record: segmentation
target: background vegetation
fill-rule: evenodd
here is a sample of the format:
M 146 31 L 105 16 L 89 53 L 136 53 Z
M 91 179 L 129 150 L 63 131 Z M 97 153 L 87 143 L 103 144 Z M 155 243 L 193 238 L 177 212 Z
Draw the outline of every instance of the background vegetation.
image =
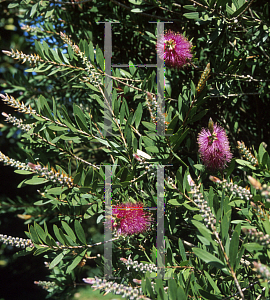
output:
M 1 122 L 1 145 L 2 161 L 12 165 L 1 168 L 1 234 L 31 239 L 34 245 L 23 250 L 17 259 L 12 256 L 17 250 L 8 240 L 1 244 L 0 255 L 2 283 L 0 298 L 11 299 L 12 291 L 18 290 L 20 299 L 38 298 L 31 290 L 37 292 L 39 300 L 46 296 L 60 298 L 72 297 L 85 277 L 103 276 L 103 246 L 89 247 L 85 246 L 103 241 L 104 189 L 105 165 L 112 165 L 112 206 L 127 201 L 142 201 L 146 207 L 157 207 L 157 179 L 155 170 L 147 165 L 171 165 L 165 168 L 165 225 L 166 275 L 163 281 L 154 280 L 155 274 L 128 271 L 121 261 L 113 260 L 114 275 L 122 278 L 119 282 L 136 286 L 131 279 L 149 280 L 142 284 L 144 295 L 152 299 L 178 299 L 183 298 L 224 299 L 237 296 L 255 300 L 260 294 L 268 298 L 268 286 L 259 276 L 253 262 L 269 263 L 269 249 L 251 234 L 252 244 L 243 228 L 270 235 L 267 190 L 251 188 L 249 197 L 238 191 L 248 185 L 247 175 L 253 176 L 263 184 L 268 182 L 270 162 L 267 150 L 269 138 L 269 1 L 220 0 L 146 1 L 135 0 L 47 1 L 1 1 L 1 50 L 7 51 L 0 57 L 2 99 L 1 111 L 23 120 L 23 126 L 3 116 Z M 156 93 L 156 70 L 152 68 L 112 68 L 113 135 L 107 137 L 103 135 L 104 117 L 104 22 L 112 22 L 112 64 L 156 64 L 157 22 L 165 22 L 165 28 L 184 34 L 193 44 L 193 59 L 191 64 L 180 70 L 165 68 L 165 91 L 166 132 L 170 137 L 156 136 L 156 125 L 150 113 L 155 114 L 153 102 L 145 92 Z M 224 172 L 210 173 L 203 165 L 198 155 L 197 135 L 207 125 L 210 117 L 226 130 L 234 158 Z M 154 221 L 150 232 L 114 242 L 113 255 L 156 264 L 156 225 Z M 201 207 L 194 202 L 193 193 L 202 195 L 216 218 L 216 228 L 206 228 Z M 231 188 L 209 181 L 209 174 L 235 183 Z M 198 89 L 198 83 L 208 63 L 210 63 L 210 77 Z M 32 282 L 46 280 L 56 284 L 45 291 Z M 152 156 L 140 163 L 133 155 L 138 149 Z M 249 150 L 256 157 L 255 165 L 243 156 Z M 56 249 L 58 242 L 71 248 L 81 246 L 83 250 Z M 236 141 L 244 141 L 246 148 L 239 154 Z M 62 173 L 73 182 L 70 186 L 58 178 Z M 200 188 L 191 190 L 188 174 Z M 48 168 L 44 175 L 34 164 Z M 149 277 L 157 287 L 152 292 Z M 32 112 L 23 108 L 22 103 L 31 107 Z M 27 124 L 31 130 L 23 130 Z M 12 102 L 12 97 L 21 102 Z

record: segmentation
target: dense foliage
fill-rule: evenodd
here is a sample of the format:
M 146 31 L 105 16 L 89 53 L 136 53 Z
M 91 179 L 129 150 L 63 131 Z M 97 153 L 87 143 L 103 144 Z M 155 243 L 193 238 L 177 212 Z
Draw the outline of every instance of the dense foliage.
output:
M 222 0 L 180 0 L 176 1 L 108 0 L 59 1 L 11 0 L 5 11 L 21 25 L 19 32 L 25 32 L 25 42 L 17 43 L 13 49 L 4 49 L 1 64 L 5 71 L 5 79 L 1 81 L 3 92 L 0 97 L 10 110 L 2 113 L 6 123 L 1 128 L 3 137 L 8 141 L 12 140 L 12 149 L 0 153 L 0 160 L 21 175 L 22 181 L 17 187 L 23 191 L 23 196 L 1 199 L 0 212 L 3 216 L 9 214 L 24 221 L 26 226 L 25 236 L 9 236 L 9 232 L 1 232 L 2 247 L 14 246 L 22 249 L 16 256 L 41 256 L 50 272 L 47 280 L 34 282 L 48 291 L 48 297 L 63 299 L 76 292 L 77 285 L 88 284 L 102 291 L 121 294 L 130 299 L 257 299 L 261 296 L 269 297 L 270 224 L 268 179 L 270 175 L 270 158 L 266 150 L 269 137 L 269 34 L 269 5 L 268 1 Z M 160 66 L 164 43 L 164 61 Z

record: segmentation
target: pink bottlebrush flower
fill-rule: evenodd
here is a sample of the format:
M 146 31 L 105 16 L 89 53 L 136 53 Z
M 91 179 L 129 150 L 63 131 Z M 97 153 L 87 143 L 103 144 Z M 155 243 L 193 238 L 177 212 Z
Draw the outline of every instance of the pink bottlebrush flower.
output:
M 210 117 L 208 129 L 204 128 L 201 131 L 198 136 L 199 152 L 201 158 L 206 167 L 212 171 L 225 169 L 226 163 L 231 161 L 232 157 L 230 150 L 229 142 L 226 134 L 224 129 L 216 124 L 215 125 Z
M 113 221 L 112 227 L 116 230 L 118 234 L 127 235 L 131 235 L 146 232 L 150 227 L 152 222 L 152 218 L 149 212 L 145 211 L 141 202 L 134 203 L 128 202 L 127 203 L 123 203 L 116 206 L 112 209 L 112 213 L 115 218 L 114 223 Z
M 157 43 L 157 52 L 160 58 L 165 60 L 165 66 L 176 68 L 181 68 L 185 65 L 190 61 L 192 57 L 191 50 L 192 44 L 182 34 L 176 33 L 170 30 L 165 33 L 163 39 L 162 37 L 158 38 Z M 164 51 L 164 57 L 162 56 Z

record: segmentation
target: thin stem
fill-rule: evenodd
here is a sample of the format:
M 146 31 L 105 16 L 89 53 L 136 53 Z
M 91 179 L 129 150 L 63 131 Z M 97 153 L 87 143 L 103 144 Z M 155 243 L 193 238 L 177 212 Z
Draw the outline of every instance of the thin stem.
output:
M 245 300 L 245 298 L 242 290 L 238 281 L 235 273 L 231 265 L 228 257 L 226 253 L 223 245 L 215 228 L 213 228 L 213 232 L 220 247 L 222 251 L 225 258 L 227 264 L 230 270 L 239 293 L 242 299 L 243 300 Z
M 89 248 L 100 245 L 115 241 L 120 239 L 120 236 L 113 238 L 110 240 L 102 242 L 97 242 L 99 243 L 85 245 L 81 246 L 82 245 L 74 246 L 61 245 L 59 246 L 50 246 L 42 244 L 38 244 L 38 246 L 46 248 L 49 248 L 57 250 L 64 249 L 78 249 Z

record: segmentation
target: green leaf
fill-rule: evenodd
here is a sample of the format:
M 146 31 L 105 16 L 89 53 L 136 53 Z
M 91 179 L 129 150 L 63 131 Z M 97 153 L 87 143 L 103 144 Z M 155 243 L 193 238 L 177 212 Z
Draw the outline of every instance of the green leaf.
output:
M 220 296 L 218 297 L 213 294 L 208 292 L 204 290 L 200 287 L 198 287 L 198 290 L 201 296 L 200 299 L 211 300 L 219 300 L 221 299 Z
M 172 151 L 172 155 L 173 153 L 174 157 L 178 158 L 176 159 L 179 160 L 185 167 L 189 167 L 183 162 L 185 161 L 182 161 L 182 160 L 177 154 Z
M 199 19 L 199 13 L 197 12 L 189 12 L 191 13 L 186 13 L 182 15 L 188 19 L 195 19 L 193 20 Z
M 91 62 L 94 63 L 94 50 L 93 43 L 90 41 L 88 46 L 89 50 L 89 57 Z
M 173 150 L 176 151 L 177 151 L 180 145 L 183 141 L 187 135 L 190 129 L 188 128 L 185 129 L 183 133 L 183 128 L 180 128 L 175 135 L 171 136 L 170 139 L 172 142 L 173 146 Z
M 49 247 L 44 247 L 40 248 L 36 248 L 38 249 L 34 251 L 33 255 L 38 256 L 36 255 L 40 255 L 51 250 Z
M 156 132 L 156 125 L 152 123 L 148 122 L 142 121 L 142 123 L 148 130 Z
M 55 236 L 60 243 L 64 245 L 66 244 L 64 240 L 60 234 L 59 229 L 54 223 L 53 228 Z
M 74 52 L 71 46 L 69 44 L 68 46 L 68 54 L 71 61 L 72 61 L 74 56 Z
M 22 257 L 20 256 L 25 256 L 33 252 L 32 248 L 28 247 L 25 249 L 20 251 L 13 254 L 13 258 Z
M 154 295 L 153 289 L 151 283 L 151 281 L 149 277 L 146 277 L 146 288 L 150 295 L 151 299 L 154 299 L 155 296 Z
M 123 121 L 125 117 L 125 111 L 126 111 L 124 102 L 123 101 L 121 106 L 120 113 L 120 124 L 123 124 Z
M 188 298 L 185 292 L 183 287 L 181 286 L 180 285 L 177 289 L 177 300 L 179 299 L 184 300 L 188 299 Z
M 100 92 L 98 88 L 88 82 L 85 83 L 87 87 L 88 87 L 92 90 L 96 92 Z M 96 97 L 98 98 L 96 98 L 99 103 L 103 108 L 104 106 L 104 102 L 98 100 L 101 98 Z M 72 86 L 75 88 L 81 88 L 81 86 Z
M 158 153 L 160 153 L 160 149 L 158 147 L 154 146 L 150 146 L 145 148 L 147 152 Z
M 129 61 L 129 72 L 133 75 L 134 75 L 136 71 L 136 67 L 134 65 L 132 61 Z
M 73 110 L 76 122 L 80 129 L 84 131 L 89 134 L 90 133 L 87 127 L 87 123 L 84 115 L 80 107 L 74 103 L 73 108 Z
M 163 283 L 162 284 L 162 279 L 160 278 L 156 278 L 155 281 L 156 282 L 155 289 L 157 293 L 158 297 L 158 299 L 165 299 L 165 295 Z
M 238 16 L 239 15 L 245 10 L 249 3 L 247 2 L 245 2 L 242 6 L 233 13 L 230 17 L 233 18 Z
M 96 52 L 96 60 L 102 71 L 106 70 L 105 69 L 105 62 L 103 53 L 101 49 L 99 47 Z
M 74 224 L 75 226 L 75 231 L 77 235 L 79 240 L 84 244 L 86 245 L 87 244 L 86 241 L 85 234 L 83 229 L 79 221 L 77 220 L 76 219 Z
M 37 185 L 45 183 L 49 181 L 50 180 L 48 180 L 44 178 L 36 177 L 36 176 L 31 179 L 25 181 L 25 184 L 32 185 Z
M 142 116 L 142 105 L 143 104 L 139 103 L 134 115 L 135 119 L 135 128 L 138 129 L 138 127 L 139 127 Z
M 226 212 L 223 217 L 221 223 L 221 231 L 222 239 L 225 240 L 227 239 L 230 223 L 231 211 L 231 210 L 227 212 Z
M 226 269 L 226 265 L 219 259 L 210 253 L 203 249 L 194 247 L 192 250 L 196 256 L 205 262 L 217 268 L 218 269 Z
M 238 207 L 242 204 L 246 203 L 246 201 L 242 200 L 234 200 L 229 203 L 230 206 L 235 206 L 233 207 L 237 206 Z
M 38 235 L 34 227 L 31 225 L 30 227 L 31 241 L 32 239 L 33 243 L 38 244 L 40 244 L 40 239 L 39 241 Z
M 64 134 L 57 138 L 67 141 L 73 141 L 75 143 L 81 143 L 81 139 L 77 134 L 73 134 L 67 133 L 69 134 Z M 56 139 L 54 139 L 55 141 L 56 143 Z
M 67 111 L 65 106 L 64 105 L 60 108 L 62 108 L 63 120 L 65 121 L 65 125 L 66 125 L 71 129 L 73 129 L 77 130 L 76 129 L 74 126 L 74 125 L 70 119 Z
M 239 223 L 235 228 L 235 229 L 232 236 L 230 243 L 229 254 L 229 259 L 232 267 L 234 268 L 237 255 L 238 251 L 239 243 L 239 238 L 241 231 L 241 224 Z
M 179 237 L 178 242 L 179 250 L 181 257 L 182 255 L 182 260 L 184 261 L 188 260 L 187 259 L 184 246 L 182 241 Z
M 171 199 L 167 202 L 170 204 L 175 206 L 179 206 L 183 204 L 181 203 L 176 199 Z
M 270 235 L 270 223 L 267 217 L 263 222 L 264 230 L 265 228 L 266 233 Z
M 203 110 L 198 113 L 193 117 L 192 116 L 191 120 L 186 123 L 187 124 L 192 123 L 196 123 L 194 122 L 198 121 L 204 117 L 209 110 L 210 109 L 205 109 Z
M 59 126 L 55 125 L 49 125 L 48 128 L 53 131 L 62 131 L 69 130 L 69 128 Z
M 195 220 L 191 220 L 191 221 L 193 224 L 206 239 L 211 242 L 212 240 L 212 232 L 208 229 L 206 227 L 203 223 L 200 222 Z
M 172 300 L 177 300 L 177 285 L 175 281 L 175 279 L 169 279 L 168 282 L 168 289 L 169 299 Z
M 30 17 L 33 17 L 36 11 L 38 4 L 40 3 L 38 2 L 32 6 L 30 13 Z
M 34 173 L 32 171 L 20 170 L 14 170 L 15 173 L 23 175 L 29 175 Z
M 196 95 L 196 87 L 193 81 L 191 79 L 190 86 L 191 92 L 191 96 Z
M 53 13 L 54 11 L 54 7 L 53 9 L 46 11 L 45 18 L 49 18 Z
M 41 226 L 37 224 L 35 224 L 34 227 L 40 239 L 45 243 L 46 243 L 46 238 L 47 236 Z
M 261 143 L 259 147 L 258 156 L 258 160 L 261 165 L 263 157 L 263 156 L 266 151 L 263 145 L 263 143 Z
M 215 292 L 215 293 L 220 294 L 221 294 L 221 291 L 220 290 L 212 278 L 207 271 L 204 271 L 204 273 L 208 280 Z
M 143 10 L 139 8 L 134 8 L 136 9 L 132 9 L 131 12 L 135 13 L 139 13 L 143 12 Z
M 65 254 L 61 253 L 60 254 L 56 256 L 50 264 L 49 269 L 53 269 L 57 264 L 59 264 L 64 257 L 64 255 Z
M 248 243 L 243 245 L 247 250 L 251 252 L 255 251 L 259 251 L 263 249 L 263 246 L 262 246 L 257 243 Z
M 68 236 L 71 238 L 73 242 L 76 242 L 76 236 L 73 231 L 70 227 L 66 222 L 62 221 L 61 223 Z
M 74 260 L 72 262 L 67 268 L 67 274 L 71 274 L 70 273 L 81 261 L 84 257 L 87 250 L 86 248 L 85 250 L 84 250 L 76 256 Z
M 94 175 L 94 171 L 92 167 L 86 174 L 86 176 L 84 182 L 84 186 L 90 186 L 91 182 L 92 183 Z
M 9 9 L 16 7 L 20 4 L 18 3 L 10 3 L 8 6 Z
M 120 73 L 123 77 L 132 78 L 131 74 L 128 72 L 122 69 L 120 69 Z M 125 85 L 124 89 L 124 93 L 126 93 L 125 90 L 126 87 L 126 89 L 127 92 L 130 91 L 130 88 L 126 86 Z
M 46 201 L 40 200 L 35 202 L 34 201 L 34 205 L 41 206 L 45 205 L 53 201 L 53 200 Z
M 65 187 L 60 186 L 62 187 L 57 187 L 46 190 L 46 194 L 59 195 L 60 195 L 69 188 Z
M 58 247 L 58 246 L 53 238 L 48 234 L 46 238 L 46 244 L 50 246 L 57 247 Z
M 232 159 L 232 160 L 229 165 L 227 169 L 225 170 L 227 171 L 226 174 L 226 178 L 230 178 L 229 177 L 233 171 L 235 167 L 235 159 Z
M 204 171 L 205 170 L 205 166 L 201 164 L 195 164 L 192 166 L 200 171 Z
M 27 69 L 26 72 L 33 72 L 40 73 L 45 72 L 49 70 L 53 67 L 53 65 L 49 65 L 45 63 L 43 64 L 41 64 L 34 68 Z
M 38 100 L 37 104 L 43 112 L 49 119 L 54 120 L 52 111 L 51 110 L 49 106 L 47 101 L 44 96 L 40 95 Z
M 168 130 L 171 129 L 172 131 L 172 133 L 178 123 L 179 119 L 179 115 L 175 115 L 168 126 Z M 182 127 L 178 128 L 181 129 L 182 129 Z
M 56 50 L 50 48 L 49 50 L 53 57 L 54 61 L 60 64 L 63 63 L 60 58 L 57 52 L 57 48 Z
M 193 5 L 184 5 L 183 8 L 191 11 L 197 11 L 198 9 L 198 7 Z
M 245 248 L 243 244 L 242 245 L 238 253 L 237 258 L 235 264 L 235 272 L 239 267 L 243 266 L 241 264 L 239 265 L 240 262 L 245 251 Z
M 137 5 L 140 5 L 145 1 L 141 0 L 129 0 L 130 3 Z

